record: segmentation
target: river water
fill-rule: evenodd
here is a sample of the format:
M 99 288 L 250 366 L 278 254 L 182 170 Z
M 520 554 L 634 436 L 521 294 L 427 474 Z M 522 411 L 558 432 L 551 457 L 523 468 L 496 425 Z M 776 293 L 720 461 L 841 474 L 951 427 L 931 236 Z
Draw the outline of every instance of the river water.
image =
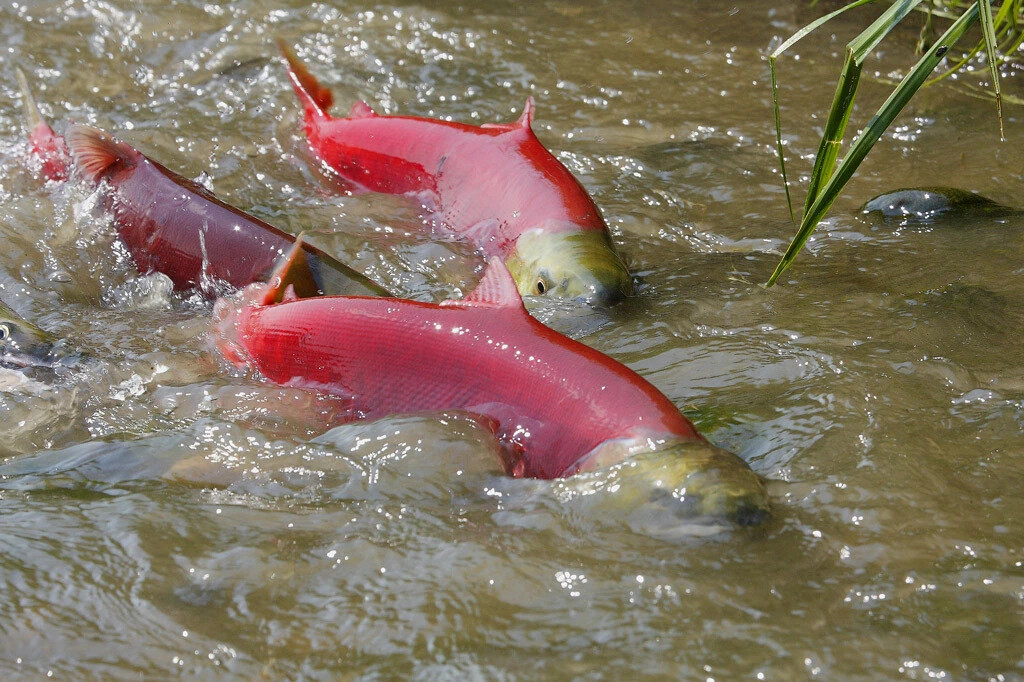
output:
M 68 0 L 8 3 L 0 10 L 4 70 L 0 82 L 0 298 L 90 357 L 61 377 L 0 373 L 0 674 L 6 679 L 660 679 L 1019 679 L 1024 676 L 1024 340 L 1024 217 L 951 214 L 928 221 L 884 219 L 858 211 L 867 198 L 898 187 L 953 184 L 1022 207 L 1021 108 L 1006 106 L 1007 141 L 1000 144 L 993 105 L 956 83 L 922 93 L 880 143 L 792 269 L 771 290 L 762 287 L 793 232 L 775 163 L 765 53 L 817 14 L 796 0 L 410 4 Z M 399 197 L 333 195 L 311 166 L 299 130 L 298 109 L 272 42 L 278 35 L 292 43 L 335 94 L 339 112 L 360 97 L 382 111 L 480 122 L 514 120 L 530 93 L 537 99 L 536 132 L 593 194 L 642 285 L 638 299 L 605 316 L 533 300 L 534 314 L 633 367 L 665 392 L 716 443 L 735 451 L 769 482 L 774 518 L 756 529 L 654 535 L 571 493 L 571 484 L 511 480 L 501 475 L 487 431 L 458 415 L 415 415 L 337 426 L 340 405 L 327 396 L 273 386 L 226 368 L 206 340 L 210 304 L 172 293 L 160 277 L 137 277 L 85 189 L 41 184 L 24 168 L 24 129 L 13 65 L 26 70 L 47 117 L 99 125 L 237 205 L 325 247 L 406 297 L 435 301 L 465 290 L 483 264 L 467 247 L 421 233 L 418 209 Z M 799 201 L 846 43 L 878 10 L 870 8 L 799 44 L 781 64 L 784 134 Z M 869 63 L 853 125 L 862 125 L 912 58 L 917 26 L 900 30 Z M 1003 87 L 1021 97 L 1021 77 L 1009 68 Z

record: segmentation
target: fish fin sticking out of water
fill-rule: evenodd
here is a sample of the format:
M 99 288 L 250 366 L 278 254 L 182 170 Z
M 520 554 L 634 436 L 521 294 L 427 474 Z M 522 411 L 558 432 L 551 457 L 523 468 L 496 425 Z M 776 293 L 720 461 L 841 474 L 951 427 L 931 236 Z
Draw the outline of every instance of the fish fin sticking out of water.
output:
M 267 305 L 320 295 L 320 291 L 309 265 L 304 246 L 304 233 L 299 233 L 292 247 L 280 260 L 269 278 L 260 305 Z
M 522 299 L 515 282 L 505 265 L 499 257 L 492 257 L 489 261 L 484 273 L 476 288 L 461 299 L 442 301 L 441 306 L 457 306 L 461 305 L 482 306 L 520 310 L 526 312 Z
M 16 72 L 21 91 L 26 121 L 29 131 L 29 142 L 33 156 L 39 159 L 43 175 L 49 180 L 62 181 L 68 179 L 70 163 L 65 142 L 60 136 L 56 135 L 45 119 L 41 115 L 24 72 L 19 67 Z
M 510 309 L 526 311 L 522 298 L 509 270 L 498 256 L 494 256 L 487 261 L 487 266 L 475 288 L 462 298 L 443 301 L 439 304 L 445 306 L 479 306 Z
M 535 108 L 535 103 L 532 95 L 527 97 L 521 114 L 515 123 L 485 123 L 480 126 L 481 128 L 496 129 L 504 131 L 528 130 L 532 130 L 532 124 Z
M 93 182 L 98 182 L 121 170 L 134 167 L 140 153 L 128 145 L 117 140 L 105 132 L 87 125 L 75 124 L 67 131 L 67 141 L 76 167 L 83 177 Z
M 288 65 L 288 72 L 295 91 L 303 105 L 307 119 L 319 116 L 328 116 L 327 111 L 333 103 L 333 95 L 329 89 L 321 85 L 294 53 L 282 39 L 278 39 L 277 43 Z

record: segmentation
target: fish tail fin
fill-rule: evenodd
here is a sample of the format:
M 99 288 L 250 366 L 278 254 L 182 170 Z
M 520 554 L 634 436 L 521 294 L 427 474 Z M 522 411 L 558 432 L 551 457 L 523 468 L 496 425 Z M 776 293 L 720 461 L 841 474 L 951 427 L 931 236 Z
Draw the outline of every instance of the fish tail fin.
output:
M 116 172 L 123 169 L 134 167 L 140 155 L 138 151 L 101 130 L 84 124 L 77 124 L 70 127 L 67 133 L 67 142 L 75 166 L 84 178 L 94 182 L 98 182 Z
M 300 233 L 296 239 L 292 247 L 279 261 L 268 281 L 260 305 L 269 305 L 295 299 L 313 297 L 321 293 L 309 263 L 305 250 L 304 233 Z
M 16 73 L 22 95 L 25 118 L 30 129 L 34 129 L 41 124 L 49 127 L 39 111 L 27 79 L 22 69 L 16 67 Z
M 304 108 L 307 120 L 319 117 L 327 116 L 327 111 L 333 103 L 333 96 L 330 90 L 320 84 L 316 77 L 311 74 L 306 66 L 283 40 L 278 38 L 277 43 L 288 66 L 288 72 L 294 89 Z
M 16 68 L 16 74 L 21 92 L 25 117 L 29 132 L 28 138 L 32 155 L 41 162 L 41 171 L 46 178 L 52 180 L 66 180 L 69 172 L 69 161 L 65 141 L 55 133 L 40 113 L 27 78 L 21 68 Z

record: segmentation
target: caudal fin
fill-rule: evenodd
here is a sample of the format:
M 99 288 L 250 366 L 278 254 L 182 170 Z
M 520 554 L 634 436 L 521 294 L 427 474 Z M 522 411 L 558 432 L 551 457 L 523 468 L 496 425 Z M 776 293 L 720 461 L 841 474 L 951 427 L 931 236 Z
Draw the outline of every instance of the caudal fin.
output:
M 304 108 L 307 119 L 319 116 L 326 116 L 328 110 L 333 102 L 333 96 L 330 90 L 323 86 L 319 82 L 282 39 L 278 39 L 277 43 L 288 65 L 289 75 L 296 93 Z
M 87 180 L 98 182 L 119 170 L 132 167 L 137 163 L 140 153 L 130 146 L 117 140 L 104 131 L 82 124 L 77 124 L 70 127 L 66 136 L 75 168 Z
M 39 162 L 40 171 L 48 180 L 65 181 L 69 176 L 69 161 L 65 141 L 55 133 L 40 113 L 25 75 L 20 68 L 16 68 L 16 74 L 21 91 L 25 116 L 29 132 L 28 137 L 32 156 Z

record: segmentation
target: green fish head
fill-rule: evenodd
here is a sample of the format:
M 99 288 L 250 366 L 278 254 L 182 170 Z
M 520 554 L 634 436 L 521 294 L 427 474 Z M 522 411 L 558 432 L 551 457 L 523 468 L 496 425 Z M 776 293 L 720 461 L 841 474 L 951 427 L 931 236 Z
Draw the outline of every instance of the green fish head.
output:
M 522 233 L 517 241 L 515 251 L 505 262 L 522 295 L 544 295 L 578 299 L 594 305 L 611 305 L 634 293 L 633 281 L 623 261 L 615 251 L 607 232 L 600 230 L 550 230 L 539 228 Z
M 4 303 L 0 302 L 0 365 L 11 367 L 21 367 L 52 364 L 55 360 L 55 348 L 58 344 L 56 337 L 23 319 Z
M 656 449 L 629 455 L 601 469 L 589 470 L 594 466 L 601 466 L 601 456 L 592 461 L 580 476 L 599 481 L 606 498 L 605 503 L 619 510 L 630 525 L 648 532 L 669 534 L 683 522 L 719 524 L 723 522 L 739 526 L 756 526 L 767 520 L 770 514 L 769 498 L 763 482 L 742 459 L 730 452 L 707 442 L 695 441 L 672 441 Z

